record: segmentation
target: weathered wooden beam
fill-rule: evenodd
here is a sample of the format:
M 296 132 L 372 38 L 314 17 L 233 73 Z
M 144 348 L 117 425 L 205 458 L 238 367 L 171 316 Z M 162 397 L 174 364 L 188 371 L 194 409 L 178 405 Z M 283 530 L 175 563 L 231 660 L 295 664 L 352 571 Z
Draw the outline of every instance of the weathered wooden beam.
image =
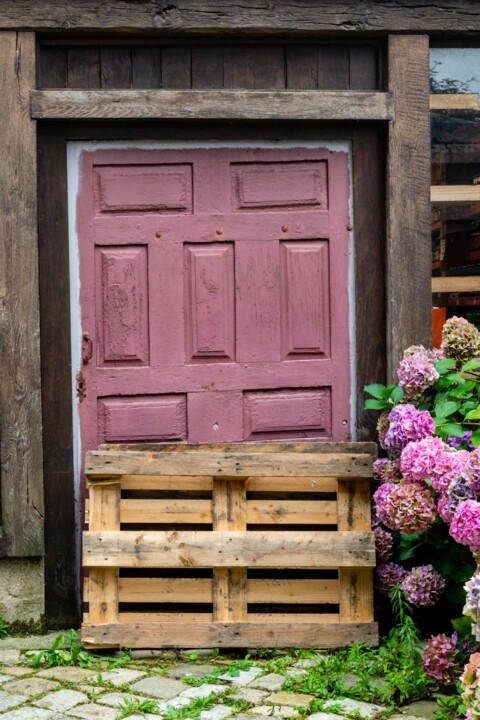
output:
M 31 92 L 31 113 L 33 118 L 53 120 L 125 120 L 156 119 L 295 120 L 391 120 L 393 116 L 393 98 L 387 93 L 348 91 L 301 91 L 191 90 L 118 90 L 112 91 L 96 90 L 39 90 Z
M 420 32 L 433 31 L 439 33 L 479 31 L 480 8 L 476 0 L 438 0 L 434 3 L 419 3 L 415 0 L 364 0 L 360 3 L 330 0 L 304 0 L 300 3 L 283 0 L 268 3 L 263 0 L 250 0 L 247 6 L 237 0 L 211 0 L 193 3 L 189 0 L 177 0 L 173 3 L 165 0 L 108 0 L 99 4 L 97 0 L 52 0 L 41 2 L 37 0 L 0 0 L 0 28 L 36 29 L 62 32 L 97 31 L 106 33 L 117 32 L 161 32 L 168 34 L 196 33 L 205 35 L 234 33 L 241 36 L 250 33 L 309 35 L 340 32 L 352 35 L 362 31 L 377 34 L 387 31 L 402 32 Z
M 375 553 L 373 533 L 352 531 L 342 532 L 320 531 L 251 531 L 247 532 L 229 531 L 147 531 L 122 531 L 91 531 L 83 533 L 83 563 L 85 567 L 96 568 L 185 568 L 225 567 L 286 568 L 314 568 L 375 567 Z
M 315 622 L 308 622 L 308 614 L 304 623 L 290 624 L 286 622 L 264 624 L 259 622 L 239 623 L 189 623 L 183 622 L 98 625 L 85 624 L 82 628 L 82 642 L 86 645 L 94 645 L 115 644 L 124 647 L 133 645 L 137 648 L 163 648 L 188 646 L 197 648 L 218 647 L 310 647 L 333 648 L 358 642 L 367 642 L 373 645 L 378 644 L 378 625 L 374 623 L 336 624 L 319 624 Z
M 41 420 L 37 230 L 36 128 L 29 116 L 29 92 L 35 85 L 35 38 L 33 33 L 0 32 L 0 86 L 3 92 L 0 107 L 0 146 L 3 150 L 0 168 L 0 387 L 1 524 L 6 540 L 1 553 L 13 556 L 37 556 L 43 554 L 43 497 Z
M 395 96 L 395 121 L 390 124 L 389 133 L 387 172 L 387 245 L 386 249 L 387 299 L 387 372 L 390 380 L 396 379 L 395 370 L 405 348 L 413 344 L 431 345 L 431 322 L 430 147 L 429 72 L 429 41 L 427 36 L 398 36 L 389 37 L 389 89 Z

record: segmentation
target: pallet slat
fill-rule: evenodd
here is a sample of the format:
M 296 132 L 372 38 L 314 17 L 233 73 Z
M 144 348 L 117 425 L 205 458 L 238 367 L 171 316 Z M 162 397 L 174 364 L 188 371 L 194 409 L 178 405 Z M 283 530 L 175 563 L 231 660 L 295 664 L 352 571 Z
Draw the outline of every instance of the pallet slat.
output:
M 372 456 L 365 453 L 354 455 L 344 453 L 319 455 L 315 454 L 269 453 L 232 454 L 219 452 L 185 453 L 162 453 L 133 451 L 129 452 L 109 453 L 91 451 L 86 454 L 85 471 L 91 481 L 97 476 L 102 478 L 114 475 L 134 474 L 161 475 L 202 475 L 234 478 L 255 476 L 282 477 L 309 476 L 321 474 L 338 478 L 370 478 L 372 473 Z
M 87 646 L 91 644 L 115 644 L 121 647 L 132 646 L 146 648 L 199 647 L 206 648 L 225 647 L 229 648 L 242 647 L 312 647 L 333 648 L 358 642 L 378 643 L 378 628 L 376 623 L 357 624 L 315 623 L 273 623 L 266 625 L 259 623 L 170 623 L 126 623 L 94 626 L 84 625 L 82 640 Z
M 316 476 L 294 477 L 250 477 L 246 480 L 247 491 L 258 492 L 290 492 L 315 493 L 322 492 L 327 493 L 336 492 L 337 484 L 336 477 Z M 213 478 L 205 476 L 169 476 L 147 475 L 123 475 L 118 477 L 122 490 L 190 491 L 212 491 Z M 91 484 L 99 484 L 98 479 Z
M 88 567 L 163 568 L 195 567 L 200 568 L 216 567 L 297 568 L 375 567 L 375 552 L 373 534 L 366 532 L 295 531 L 286 533 L 281 531 L 218 532 L 200 531 L 173 531 L 101 531 L 84 533 L 84 565 Z

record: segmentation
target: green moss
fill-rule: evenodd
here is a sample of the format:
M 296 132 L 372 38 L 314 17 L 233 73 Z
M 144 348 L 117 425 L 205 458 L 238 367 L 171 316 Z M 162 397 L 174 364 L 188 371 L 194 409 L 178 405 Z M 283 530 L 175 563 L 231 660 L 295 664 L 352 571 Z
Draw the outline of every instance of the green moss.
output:
M 12 621 L 9 625 L 8 636 L 14 636 L 43 635 L 46 631 L 46 624 L 45 617 L 43 614 L 37 619 L 32 619 L 28 621 Z

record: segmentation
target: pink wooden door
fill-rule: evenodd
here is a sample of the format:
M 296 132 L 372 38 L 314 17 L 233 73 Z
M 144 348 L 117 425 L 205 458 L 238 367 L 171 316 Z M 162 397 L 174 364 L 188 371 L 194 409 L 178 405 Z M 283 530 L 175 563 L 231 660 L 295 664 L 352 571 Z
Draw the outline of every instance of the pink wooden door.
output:
M 101 442 L 176 441 L 194 443 L 276 439 L 350 439 L 350 361 L 348 315 L 349 189 L 347 153 L 321 148 L 262 149 L 212 148 L 205 149 L 157 150 L 124 149 L 85 151 L 81 154 L 77 218 L 81 286 L 80 295 L 82 332 L 88 335 L 83 347 L 86 397 L 79 405 L 83 450 L 96 447 Z

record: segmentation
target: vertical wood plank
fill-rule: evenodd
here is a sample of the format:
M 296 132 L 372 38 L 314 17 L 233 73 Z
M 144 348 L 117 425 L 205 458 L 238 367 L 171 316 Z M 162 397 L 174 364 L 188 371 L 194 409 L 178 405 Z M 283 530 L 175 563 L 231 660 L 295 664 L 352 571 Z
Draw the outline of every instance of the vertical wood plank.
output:
M 340 46 L 320 46 L 318 49 L 318 89 L 323 90 L 332 89 L 336 90 L 349 89 L 349 51 L 348 47 Z
M 132 85 L 134 89 L 140 89 L 161 88 L 161 48 L 156 46 L 134 46 L 132 49 Z
M 207 46 L 192 47 L 192 89 L 218 88 L 219 89 L 223 87 L 224 77 L 224 48 L 220 46 L 207 47 Z
M 232 46 L 225 48 L 224 71 L 224 88 L 234 88 L 255 89 L 255 46 Z
M 300 45 L 286 45 L 286 85 L 288 89 L 317 89 L 318 85 L 318 50 L 316 46 Z
M 286 85 L 285 56 L 285 50 L 284 46 L 260 46 L 256 48 L 255 56 L 255 89 L 284 89 Z
M 91 623 L 111 623 L 118 622 L 118 579 L 119 573 L 118 568 L 92 568 L 90 572 L 89 585 L 89 615 Z M 90 485 L 90 520 L 89 527 L 90 531 L 101 530 L 120 530 L 120 483 L 112 481 L 112 484 Z
M 82 89 L 100 88 L 100 51 L 98 47 L 91 47 L 73 46 L 68 48 L 68 55 L 67 86 L 71 89 Z
M 103 89 L 130 89 L 132 86 L 132 52 L 131 47 L 113 46 L 105 46 L 101 48 L 101 85 Z
M 217 622 L 244 622 L 247 618 L 247 570 L 243 568 L 213 568 L 213 619 Z M 223 479 L 213 479 L 212 507 L 213 515 L 213 531 L 246 531 L 246 480 L 229 480 Z
M 76 589 L 76 550 L 72 436 L 72 399 L 70 365 L 64 360 L 70 356 L 71 344 L 69 316 L 62 309 L 68 307 L 70 301 L 68 235 L 68 205 L 66 171 L 66 137 L 64 127 L 54 123 L 42 123 L 38 129 L 38 176 L 42 179 L 38 186 L 38 218 L 40 285 L 40 312 L 42 319 L 41 347 L 43 441 L 44 457 L 45 545 L 45 585 L 49 589 L 45 597 L 45 612 L 49 629 L 58 629 L 78 626 L 78 599 Z
M 373 45 L 369 46 L 350 46 L 350 90 L 363 90 L 365 91 L 374 90 L 378 89 L 378 69 L 377 48 Z
M 67 87 L 67 47 L 41 47 L 39 54 L 38 70 L 37 77 L 37 84 L 39 88 L 52 89 L 62 89 Z
M 187 46 L 167 46 L 162 49 L 162 85 L 164 88 L 187 89 L 192 87 L 191 58 L 191 48 Z
M 341 623 L 373 622 L 373 571 L 369 568 L 339 568 L 340 600 L 339 614 Z M 338 531 L 366 531 L 371 529 L 370 514 L 370 481 L 337 481 Z
M 0 32 L 0 86 L 3 92 L 0 107 L 0 146 L 2 150 L 0 177 L 0 437 L 2 513 L 3 532 L 7 537 L 7 547 L 3 550 L 11 556 L 37 556 L 43 554 L 43 495 L 39 315 L 37 232 L 37 190 L 36 127 L 29 114 L 29 93 L 35 86 L 35 34 L 23 32 Z
M 389 37 L 389 90 L 395 94 L 395 121 L 390 125 L 388 149 L 387 178 L 387 246 L 386 250 L 387 302 L 387 338 L 388 380 L 395 380 L 395 370 L 405 348 L 413 344 L 431 345 L 431 275 L 430 202 L 429 197 L 430 175 L 429 61 L 429 36 L 394 35 Z

